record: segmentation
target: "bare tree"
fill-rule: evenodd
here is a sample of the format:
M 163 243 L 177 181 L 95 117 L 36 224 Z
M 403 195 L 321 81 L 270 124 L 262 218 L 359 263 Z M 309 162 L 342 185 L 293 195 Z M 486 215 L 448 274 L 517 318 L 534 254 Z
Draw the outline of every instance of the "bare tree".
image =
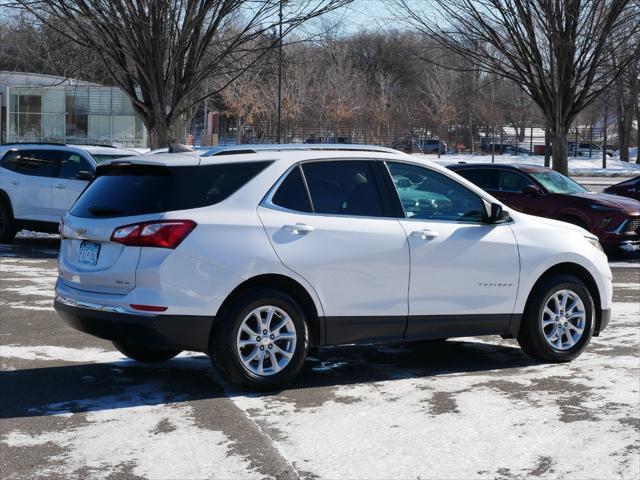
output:
M 148 130 L 151 146 L 155 148 L 171 142 L 175 137 L 174 126 L 182 114 L 204 98 L 202 87 L 204 79 L 213 76 L 226 76 L 232 80 L 259 61 L 277 42 L 277 38 L 269 34 L 278 22 L 279 0 L 25 0 L 17 0 L 21 6 L 45 24 L 77 43 L 97 53 L 107 67 L 114 83 L 126 93 Z M 309 20 L 348 4 L 352 0 L 288 0 L 285 5 L 283 31 L 285 35 Z M 207 96 L 217 95 L 227 85 L 221 85 L 218 91 L 208 91 Z
M 618 136 L 618 144 L 620 155 L 620 159 L 627 162 L 629 161 L 629 149 L 631 141 L 633 123 L 636 107 L 640 93 L 640 55 L 637 55 L 627 66 L 615 82 L 616 121 Z M 640 29 L 635 34 L 624 39 L 624 48 L 633 50 L 634 46 L 640 44 Z M 613 61 L 617 63 L 624 60 L 616 57 L 615 50 L 612 55 Z
M 627 51 L 623 51 L 624 40 L 640 29 L 640 0 L 431 0 L 432 11 L 426 13 L 414 7 L 414 2 L 407 0 L 390 0 L 394 6 L 397 16 L 448 49 L 473 61 L 478 67 L 514 81 L 526 92 L 541 109 L 551 132 L 553 144 L 553 168 L 563 173 L 568 171 L 568 132 L 577 114 L 594 100 L 600 92 L 608 87 L 640 52 L 640 45 L 635 45 Z M 616 65 L 610 62 L 606 47 L 613 49 L 620 60 Z
M 433 66 L 423 77 L 420 90 L 424 99 L 423 105 L 430 113 L 430 115 L 437 127 L 438 140 L 443 140 L 443 133 L 446 129 L 447 125 L 455 119 L 456 113 L 456 108 L 454 102 L 453 95 L 455 72 L 440 66 Z M 440 149 L 437 150 L 438 157 L 440 157 Z

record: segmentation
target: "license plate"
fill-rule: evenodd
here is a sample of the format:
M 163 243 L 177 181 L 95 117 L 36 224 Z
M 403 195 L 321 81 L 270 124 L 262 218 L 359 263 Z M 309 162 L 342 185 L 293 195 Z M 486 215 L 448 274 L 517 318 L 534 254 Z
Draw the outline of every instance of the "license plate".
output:
M 80 246 L 79 255 L 79 263 L 88 265 L 92 266 L 96 266 L 98 261 L 99 254 L 101 245 L 93 242 L 83 241 Z

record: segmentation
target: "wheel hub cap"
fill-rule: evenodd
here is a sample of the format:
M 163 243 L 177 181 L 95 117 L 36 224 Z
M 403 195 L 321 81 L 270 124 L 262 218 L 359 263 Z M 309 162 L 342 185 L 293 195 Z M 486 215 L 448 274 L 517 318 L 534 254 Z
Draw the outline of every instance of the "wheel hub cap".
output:
M 586 323 L 586 313 L 584 304 L 579 296 L 571 290 L 564 289 L 555 292 L 546 300 L 541 319 L 542 330 L 546 340 L 551 347 L 557 350 L 563 351 L 572 348 L 582 337 Z
M 276 374 L 288 365 L 295 351 L 297 338 L 295 327 L 291 318 L 285 311 L 275 306 L 265 305 L 252 310 L 243 320 L 239 328 L 237 336 L 237 353 L 244 368 L 250 373 L 261 376 L 268 376 Z

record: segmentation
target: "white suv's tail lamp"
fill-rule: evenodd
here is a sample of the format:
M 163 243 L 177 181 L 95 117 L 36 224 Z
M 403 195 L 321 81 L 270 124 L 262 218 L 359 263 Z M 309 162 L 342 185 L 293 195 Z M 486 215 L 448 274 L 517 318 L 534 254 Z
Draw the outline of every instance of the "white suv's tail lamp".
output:
M 160 220 L 127 225 L 116 228 L 111 237 L 111 241 L 130 246 L 153 247 L 175 249 L 197 225 L 193 220 Z

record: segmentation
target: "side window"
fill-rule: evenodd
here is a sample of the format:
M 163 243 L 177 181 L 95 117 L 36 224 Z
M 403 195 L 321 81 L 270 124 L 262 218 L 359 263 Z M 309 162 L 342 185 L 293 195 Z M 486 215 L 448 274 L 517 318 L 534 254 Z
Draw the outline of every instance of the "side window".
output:
M 374 175 L 369 161 L 327 161 L 304 164 L 302 168 L 306 179 L 315 213 L 385 217 L 379 193 L 374 180 Z
M 312 210 L 299 166 L 296 166 L 288 175 L 279 187 L 272 199 L 272 203 L 279 206 L 292 210 L 302 212 L 311 212 Z
M 523 175 L 515 171 L 501 170 L 500 173 L 500 190 L 507 192 L 522 193 L 525 186 L 533 184 L 533 182 L 528 179 Z
M 497 170 L 491 169 L 484 170 L 476 169 L 465 169 L 456 171 L 456 173 L 473 183 L 477 186 L 485 190 L 498 190 L 499 186 L 499 174 Z
M 24 151 L 12 151 L 7 153 L 3 158 L 2 163 L 3 167 L 20 174 L 45 177 L 57 177 L 59 166 L 59 157 L 56 152 L 41 150 L 26 150 Z
M 484 202 L 474 193 L 446 176 L 426 168 L 402 163 L 386 162 L 407 218 L 467 222 L 481 222 L 485 216 Z
M 91 169 L 87 162 L 80 155 L 73 153 L 64 153 L 61 161 L 59 173 L 59 178 L 70 179 L 76 179 L 79 171 L 91 171 Z

